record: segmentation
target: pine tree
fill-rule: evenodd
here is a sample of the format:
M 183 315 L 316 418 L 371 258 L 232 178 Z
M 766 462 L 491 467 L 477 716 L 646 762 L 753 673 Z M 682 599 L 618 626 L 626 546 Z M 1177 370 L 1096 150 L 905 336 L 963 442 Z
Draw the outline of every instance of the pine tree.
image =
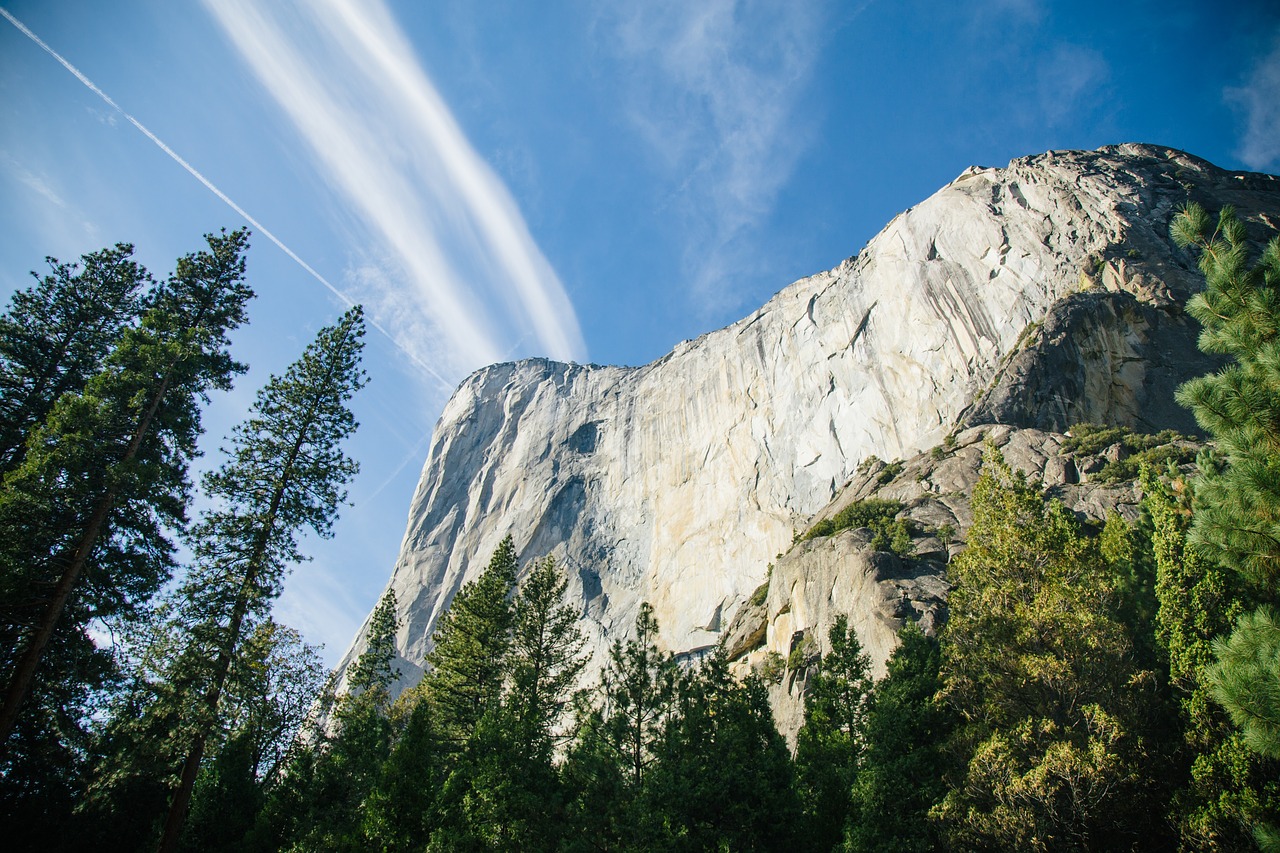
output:
M 29 731 L 17 738 L 11 736 L 22 712 L 30 722 L 66 715 L 77 685 L 89 690 L 111 667 L 92 663 L 97 653 L 84 628 L 93 620 L 125 619 L 169 577 L 172 547 L 162 530 L 183 525 L 188 492 L 186 473 L 200 429 L 200 403 L 211 389 L 227 389 L 233 376 L 244 369 L 227 355 L 228 334 L 244 320 L 244 305 L 253 293 L 243 282 L 246 231 L 206 237 L 210 250 L 181 258 L 172 277 L 146 297 L 141 322 L 123 332 L 102 368 L 79 393 L 64 393 L 28 440 L 22 464 L 5 477 L 0 492 L 0 581 L 3 585 L 3 662 L 8 686 L 0 713 L 0 749 L 14 762 L 34 742 Z M 46 650 L 53 651 L 51 671 L 40 673 Z
M 431 703 L 424 701 L 400 701 L 392 711 L 394 745 L 364 809 L 364 832 L 370 842 L 387 851 L 408 853 L 422 848 L 424 839 L 429 839 L 442 822 L 437 810 L 438 790 L 444 782 L 444 768 L 439 740 L 433 724 Z M 397 711 L 403 722 L 396 726 Z
M 579 626 L 579 614 L 563 601 L 568 582 L 559 572 L 553 558 L 547 557 L 536 562 L 521 586 L 515 601 L 510 666 L 510 688 L 505 704 L 514 723 L 520 752 L 529 760 L 546 764 L 550 763 L 561 716 L 579 675 L 588 661 L 583 651 L 586 640 Z
M 333 519 L 358 466 L 344 454 L 341 444 L 358 427 L 347 402 L 366 382 L 360 363 L 364 325 L 360 307 L 348 310 L 336 324 L 323 330 L 283 376 L 272 377 L 258 394 L 248 420 L 233 431 L 227 462 L 204 478 L 204 490 L 218 505 L 205 514 L 190 536 L 195 563 L 178 593 L 180 617 L 191 641 L 176 665 L 175 682 L 192 684 L 198 692 L 187 715 L 190 739 L 165 826 L 162 850 L 175 850 L 207 742 L 218 724 L 224 689 L 253 625 L 265 618 L 289 566 L 303 559 L 298 543 L 298 533 L 307 528 L 323 538 L 331 535 Z
M 221 705 L 226 733 L 203 765 L 194 790 L 191 811 L 183 838 L 183 849 L 195 851 L 240 851 L 264 804 L 268 787 L 283 770 L 283 762 L 305 722 L 323 682 L 323 668 L 316 649 L 302 642 L 298 632 L 267 619 L 247 638 Z
M 870 661 L 844 615 L 835 618 L 828 635 L 829 650 L 820 660 L 817 671 L 811 679 L 805 699 L 805 724 L 798 733 L 796 757 L 797 775 L 808 829 L 807 842 L 815 851 L 830 851 L 840 843 L 849 812 L 852 788 L 862 756 L 867 705 L 872 683 L 869 671 Z
M 413 694 L 433 704 L 434 724 L 446 744 L 455 751 L 463 748 L 485 714 L 498 706 L 507 669 L 513 616 L 511 594 L 515 584 L 518 565 L 513 539 L 509 535 L 503 539 L 480 577 L 464 586 L 455 597 L 435 633 L 435 646 L 427 656 L 430 670 Z
M 951 711 L 937 699 L 941 655 L 937 641 L 925 636 L 916 623 L 909 621 L 899 633 L 901 644 L 889 658 L 886 677 L 875 685 L 869 701 L 864 729 L 866 745 L 853 789 L 851 815 L 847 825 L 844 850 L 854 853 L 926 853 L 940 848 L 941 839 L 927 814 L 945 795 L 944 771 L 947 765 L 942 747 L 954 726 Z
M 642 800 L 659 741 L 674 708 L 678 671 L 673 657 L 657 647 L 658 626 L 650 605 L 642 602 L 635 624 L 635 636 L 626 642 L 614 641 L 598 692 L 598 702 L 593 704 L 584 697 L 575 710 L 578 727 L 564 767 L 570 826 L 567 846 L 573 850 L 616 849 L 647 849 L 656 832 Z
M 0 317 L 0 476 L 16 468 L 22 462 L 25 439 L 44 420 L 63 393 L 82 391 L 89 378 L 100 370 L 107 355 L 127 326 L 137 320 L 140 311 L 139 290 L 154 283 L 146 270 L 132 260 L 133 246 L 119 243 L 115 247 L 82 256 L 80 263 L 65 263 L 46 257 L 51 273 L 37 280 L 36 286 L 14 293 L 9 311 Z
M 1280 599 L 1277 584 L 1280 579 L 1280 237 L 1273 237 L 1254 263 L 1246 228 L 1229 206 L 1222 209 L 1215 224 L 1202 208 L 1190 204 L 1171 224 L 1172 235 L 1179 245 L 1196 249 L 1207 289 L 1191 299 L 1186 308 L 1204 327 L 1198 344 L 1204 352 L 1230 356 L 1234 361 L 1216 374 L 1190 381 L 1180 388 L 1176 399 L 1193 410 L 1198 423 L 1214 437 L 1219 458 L 1207 458 L 1194 485 L 1194 515 L 1188 539 L 1207 559 L 1234 571 L 1259 607 L 1238 619 L 1229 639 L 1220 639 L 1215 646 L 1216 663 L 1208 673 L 1213 692 L 1242 731 L 1246 743 L 1261 755 L 1280 760 L 1280 639 L 1273 607 Z M 1266 849 L 1280 850 L 1280 830 L 1259 826 L 1258 838 Z
M 487 709 L 445 783 L 440 799 L 453 818 L 436 835 L 435 844 L 452 848 L 555 850 L 564 825 L 560 781 L 552 760 L 563 711 L 585 662 L 583 637 L 575 610 L 563 602 L 567 583 L 550 557 L 535 562 L 514 599 L 511 641 L 506 664 L 506 688 L 499 706 Z
M 294 824 L 297 834 L 289 839 L 294 850 L 362 850 L 368 847 L 363 807 L 379 782 L 391 752 L 392 729 L 390 688 L 399 675 L 392 666 L 396 655 L 395 636 L 397 626 L 395 593 L 388 589 L 371 616 L 365 649 L 349 672 L 347 692 L 337 698 L 333 715 L 333 733 L 321 744 L 315 745 L 314 757 L 307 769 L 306 786 L 301 789 L 301 806 Z
M 800 802 L 796 791 L 793 767 L 784 739 L 776 730 L 764 683 L 753 674 L 740 683 L 731 675 L 721 649 L 702 661 L 697 670 L 683 674 L 674 712 L 666 723 L 655 750 L 656 757 L 640 800 L 660 834 L 650 842 L 653 849 L 698 851 L 707 850 L 788 850 L 799 837 Z
M 1222 708 L 1213 700 L 1209 672 L 1214 662 L 1213 639 L 1226 633 L 1247 605 L 1246 593 L 1233 572 L 1207 560 L 1201 552 L 1187 543 L 1187 532 L 1191 522 L 1190 490 L 1180 477 L 1166 485 L 1150 471 L 1143 471 L 1144 507 L 1152 520 L 1152 546 L 1157 568 L 1156 592 L 1158 601 L 1155 639 L 1167 662 L 1170 687 L 1178 707 L 1183 775 L 1171 803 L 1171 818 L 1184 848 L 1189 850 L 1250 851 L 1256 848 L 1249 828 L 1280 816 L 1280 792 L 1275 763 L 1249 751 Z

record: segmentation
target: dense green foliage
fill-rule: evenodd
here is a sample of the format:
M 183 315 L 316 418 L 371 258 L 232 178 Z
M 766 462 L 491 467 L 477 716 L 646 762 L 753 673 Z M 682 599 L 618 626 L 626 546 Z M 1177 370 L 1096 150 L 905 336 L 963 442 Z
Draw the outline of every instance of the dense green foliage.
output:
M 1247 745 L 1256 755 L 1280 760 L 1280 634 L 1276 626 L 1277 583 L 1280 579 L 1280 237 L 1273 237 L 1258 258 L 1252 258 L 1246 226 L 1226 207 L 1215 221 L 1202 209 L 1192 204 L 1173 221 L 1173 236 L 1179 244 L 1196 250 L 1207 288 L 1191 300 L 1187 310 L 1203 324 L 1200 349 L 1232 358 L 1221 372 L 1191 381 L 1178 390 L 1178 401 L 1192 409 L 1198 422 L 1215 440 L 1216 453 L 1204 455 L 1200 475 L 1194 482 L 1193 514 L 1187 539 L 1208 564 L 1219 564 L 1234 574 L 1223 579 L 1223 587 L 1236 587 L 1241 609 L 1252 608 L 1238 616 L 1229 636 L 1214 640 L 1215 664 L 1198 674 L 1208 682 L 1215 699 L 1225 707 Z M 1244 804 L 1245 812 L 1267 811 L 1268 819 L 1257 823 L 1257 838 L 1267 850 L 1280 850 L 1280 830 L 1276 830 L 1275 789 L 1270 785 L 1257 802 Z M 1257 786 L 1244 783 L 1244 792 L 1258 793 Z M 1237 614 L 1223 611 L 1224 619 Z
M 1116 458 L 1110 460 L 1092 476 L 1098 482 L 1118 482 L 1136 479 L 1143 465 L 1161 471 L 1172 465 L 1181 465 L 1192 461 L 1196 455 L 1188 438 L 1172 430 L 1164 430 L 1155 434 L 1138 433 L 1126 427 L 1085 424 L 1073 425 L 1062 449 L 1084 456 L 1101 454 L 1113 446 L 1118 446 L 1120 451 Z
M 965 765 L 938 811 L 947 833 L 964 847 L 979 849 L 1131 849 L 1139 840 L 1159 837 L 1160 826 L 1152 824 L 1145 773 L 1151 758 L 1142 723 L 1144 705 L 1149 705 L 1153 674 L 1135 669 L 1127 628 L 1117 620 L 1116 583 L 1095 539 L 1082 536 L 1074 518 L 1060 503 L 1049 503 L 992 450 L 972 496 L 973 521 L 966 550 L 951 563 L 950 614 L 943 645 L 943 694 L 961 717 L 952 748 Z
M 918 532 L 910 519 L 897 517 L 904 507 L 897 501 L 878 499 L 867 499 L 850 504 L 830 518 L 821 520 L 801 537 L 800 542 L 832 535 L 844 530 L 866 528 L 872 531 L 872 546 L 878 550 L 889 551 L 908 558 L 913 553 L 912 534 Z

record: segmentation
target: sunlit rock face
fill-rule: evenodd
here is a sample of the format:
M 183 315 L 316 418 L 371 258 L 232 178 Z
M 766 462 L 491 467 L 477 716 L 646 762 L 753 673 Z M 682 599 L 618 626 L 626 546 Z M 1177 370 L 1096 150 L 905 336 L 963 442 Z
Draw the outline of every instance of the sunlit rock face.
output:
M 1059 431 L 1080 420 L 1193 430 L 1189 416 L 1170 402 L 1175 384 L 1210 365 L 1195 349 L 1196 327 L 1179 308 L 1201 280 L 1189 258 L 1167 238 L 1170 219 L 1188 198 L 1214 209 L 1230 202 L 1249 218 L 1280 224 L 1279 179 L 1224 171 L 1179 151 L 1124 144 L 1091 152 L 1053 152 L 1014 161 L 1005 169 L 972 168 L 928 199 L 894 218 L 863 250 L 834 269 L 793 283 L 740 322 L 683 344 L 657 362 L 632 369 L 531 360 L 483 368 L 463 382 L 442 412 L 411 508 L 402 550 L 389 582 L 399 601 L 403 682 L 415 682 L 438 621 L 461 586 L 480 572 L 503 536 L 511 533 L 524 560 L 551 553 L 566 572 L 598 662 L 611 641 L 627 636 L 642 600 L 652 603 L 667 647 L 682 653 L 713 645 L 777 556 L 870 457 L 897 459 L 937 445 L 954 426 L 998 421 Z M 362 631 L 346 660 L 362 650 Z

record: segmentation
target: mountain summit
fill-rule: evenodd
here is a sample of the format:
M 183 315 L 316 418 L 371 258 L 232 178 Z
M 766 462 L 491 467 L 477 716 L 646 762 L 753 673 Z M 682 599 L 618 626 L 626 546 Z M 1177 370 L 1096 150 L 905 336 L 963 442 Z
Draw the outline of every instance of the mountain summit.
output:
M 1172 401 L 1176 385 L 1215 366 L 1195 345 L 1199 327 L 1181 308 L 1203 281 L 1193 262 L 1168 237 L 1169 220 L 1189 200 L 1213 210 L 1232 204 L 1246 221 L 1280 227 L 1280 177 L 1226 171 L 1178 150 L 1129 143 L 1090 152 L 1057 151 L 1014 160 L 1005 168 L 970 168 L 931 197 L 895 217 L 863 250 L 831 270 L 794 282 L 749 316 L 638 368 L 566 364 L 537 359 L 486 367 L 464 380 L 442 412 L 411 508 L 405 538 L 389 583 L 399 603 L 402 686 L 416 682 L 436 624 L 461 586 L 479 573 L 504 536 L 511 533 L 524 562 L 550 553 L 570 578 L 569 592 L 597 654 L 632 628 L 641 601 L 652 604 L 668 648 L 693 655 L 719 641 L 734 614 L 766 577 L 769 565 L 870 459 L 898 460 L 934 446 L 964 427 L 996 423 L 1061 432 L 1080 422 L 1194 431 L 1193 419 Z M 363 650 L 363 628 L 344 659 L 343 668 Z

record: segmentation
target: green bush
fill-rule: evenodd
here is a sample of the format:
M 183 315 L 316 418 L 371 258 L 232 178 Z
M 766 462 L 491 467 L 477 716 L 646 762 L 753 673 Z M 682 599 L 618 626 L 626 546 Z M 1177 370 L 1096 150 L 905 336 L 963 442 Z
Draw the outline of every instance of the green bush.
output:
M 890 551 L 901 556 L 908 557 L 914 554 L 912 535 L 919 531 L 913 521 L 895 517 L 903 510 L 903 504 L 897 501 L 877 499 L 866 499 L 849 505 L 831 518 L 819 521 L 802 537 L 802 541 L 828 536 L 844 530 L 862 528 L 869 528 L 873 534 L 871 545 L 877 550 Z
M 1164 430 L 1156 434 L 1137 433 L 1125 427 L 1109 427 L 1092 424 L 1079 424 L 1071 428 L 1071 434 L 1062 444 L 1064 450 L 1082 455 L 1096 455 L 1118 443 L 1129 452 L 1125 458 L 1107 463 L 1095 476 L 1098 481 L 1115 482 L 1137 478 L 1141 465 L 1146 464 L 1160 471 L 1170 464 L 1179 465 L 1194 461 L 1196 451 L 1179 445 L 1188 438 L 1172 430 Z

